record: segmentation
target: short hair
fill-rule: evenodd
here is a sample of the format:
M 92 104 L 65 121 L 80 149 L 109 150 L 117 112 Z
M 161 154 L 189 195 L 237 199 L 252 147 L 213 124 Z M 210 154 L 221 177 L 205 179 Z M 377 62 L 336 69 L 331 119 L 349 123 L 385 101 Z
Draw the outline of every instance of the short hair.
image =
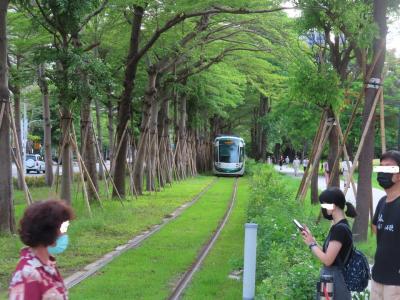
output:
M 381 163 L 384 160 L 388 160 L 388 159 L 392 160 L 396 162 L 399 167 L 400 165 L 400 151 L 394 150 L 390 150 L 384 153 L 383 153 L 380 159 Z
M 55 243 L 56 240 L 59 235 L 61 224 L 66 221 L 74 219 L 74 214 L 70 206 L 65 203 L 64 201 L 51 199 L 51 200 L 37 202 L 31 205 L 26 209 L 22 218 L 20 221 L 19 235 L 22 242 L 26 245 L 31 247 L 44 246 L 46 247 Z

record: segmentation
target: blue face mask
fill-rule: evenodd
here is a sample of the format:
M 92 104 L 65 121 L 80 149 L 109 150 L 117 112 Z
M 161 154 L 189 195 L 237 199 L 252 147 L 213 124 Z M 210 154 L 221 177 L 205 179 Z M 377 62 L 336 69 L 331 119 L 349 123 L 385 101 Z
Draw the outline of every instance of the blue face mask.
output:
M 56 245 L 54 246 L 50 246 L 47 248 L 49 253 L 52 255 L 56 255 L 61 253 L 65 251 L 67 249 L 69 241 L 68 235 L 66 234 L 62 234 L 64 235 L 59 236 L 56 241 Z

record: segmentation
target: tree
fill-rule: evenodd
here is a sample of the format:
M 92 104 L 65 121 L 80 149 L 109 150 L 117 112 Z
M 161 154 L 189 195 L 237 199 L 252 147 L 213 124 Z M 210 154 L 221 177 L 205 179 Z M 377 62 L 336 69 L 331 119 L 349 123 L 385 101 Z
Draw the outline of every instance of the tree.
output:
M 353 232 L 357 241 L 362 241 L 367 239 L 370 204 L 372 201 L 371 177 L 372 173 L 372 163 L 374 156 L 374 145 L 375 141 L 374 126 L 374 117 L 367 130 L 366 138 L 359 159 L 359 172 L 357 198 L 356 200 L 358 217 L 357 215 L 353 228 Z M 388 0 L 374 0 L 373 5 L 373 12 L 374 20 L 379 28 L 379 36 L 374 39 L 373 46 L 373 57 L 378 58 L 375 65 L 370 65 L 371 70 L 371 78 L 377 78 L 381 80 L 385 59 L 387 27 L 387 18 Z M 365 131 L 369 115 L 373 110 L 373 104 L 378 90 L 367 86 L 365 93 L 365 101 L 363 113 L 363 123 L 362 127 Z
M 11 106 L 9 100 L 7 52 L 7 25 L 6 20 L 8 5 L 8 0 L 1 0 L 0 3 L 0 106 L 0 140 L 2 141 L 0 144 L 0 164 L 2 167 L 0 171 L 0 233 L 10 233 L 15 232 L 15 222 L 13 201 L 12 194 L 11 158 L 10 131 L 10 123 L 9 118 Z

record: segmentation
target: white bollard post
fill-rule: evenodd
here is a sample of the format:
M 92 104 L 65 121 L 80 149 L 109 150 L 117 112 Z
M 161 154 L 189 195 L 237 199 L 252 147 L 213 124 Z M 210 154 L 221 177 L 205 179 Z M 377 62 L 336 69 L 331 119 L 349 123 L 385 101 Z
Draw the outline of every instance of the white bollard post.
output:
M 258 225 L 253 223 L 245 223 L 245 233 L 244 256 L 244 262 L 243 285 L 243 300 L 254 300 L 255 294 L 255 282 L 256 260 L 257 236 L 257 229 Z

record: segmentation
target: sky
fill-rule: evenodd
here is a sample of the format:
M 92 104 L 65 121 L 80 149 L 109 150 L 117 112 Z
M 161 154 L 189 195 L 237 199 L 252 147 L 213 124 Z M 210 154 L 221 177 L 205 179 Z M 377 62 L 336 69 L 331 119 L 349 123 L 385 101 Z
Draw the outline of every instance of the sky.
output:
M 395 49 L 396 56 L 400 58 L 400 17 L 397 17 L 397 18 L 390 20 L 388 26 L 387 45 L 387 49 Z M 290 9 L 292 10 L 286 10 L 286 14 L 287 13 L 289 17 L 296 17 L 300 15 L 300 11 L 298 10 Z M 291 1 L 286 1 L 283 6 L 287 7 L 291 7 L 294 5 L 289 2 Z

